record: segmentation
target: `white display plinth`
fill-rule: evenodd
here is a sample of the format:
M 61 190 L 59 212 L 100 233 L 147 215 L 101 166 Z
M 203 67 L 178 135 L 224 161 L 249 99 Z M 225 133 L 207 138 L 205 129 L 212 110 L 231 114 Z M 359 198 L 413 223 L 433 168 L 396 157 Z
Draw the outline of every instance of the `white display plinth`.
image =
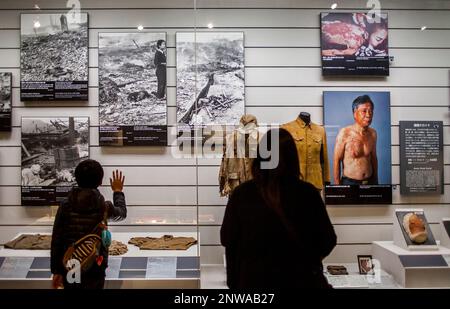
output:
M 196 233 L 185 233 L 181 232 L 167 233 L 126 233 L 112 232 L 113 240 L 120 241 L 128 246 L 128 252 L 120 256 L 110 256 L 110 260 L 105 283 L 105 288 L 164 288 L 169 289 L 174 288 L 178 289 L 182 288 L 195 289 L 200 288 L 200 250 L 199 235 Z M 50 250 L 18 250 L 1 248 L 0 251 L 0 259 L 8 259 L 12 261 L 24 262 L 20 270 L 27 274 L 26 278 L 19 272 L 22 275 L 7 277 L 0 277 L 0 289 L 4 288 L 13 289 L 46 289 L 51 288 L 51 278 L 49 272 L 48 266 L 42 269 L 31 269 L 30 265 L 24 265 L 37 258 L 46 258 L 50 257 Z M 160 237 L 167 234 L 180 237 L 194 237 L 198 242 L 187 250 L 141 250 L 136 246 L 128 244 L 129 239 L 133 237 Z M 168 269 L 171 275 L 163 272 L 161 278 L 156 274 L 149 274 L 149 269 L 145 268 L 134 269 L 129 267 L 125 269 L 116 266 L 116 274 L 108 275 L 108 271 L 114 268 L 114 259 L 120 259 L 119 264 L 123 261 L 122 258 L 151 258 L 156 261 L 166 259 L 171 259 L 176 263 L 175 268 Z M 178 263 L 179 259 L 185 259 L 190 259 L 187 264 L 179 267 Z M 35 275 L 39 276 L 39 271 L 43 275 L 42 278 L 29 278 L 28 276 L 31 271 Z M 119 276 L 122 271 L 132 276 Z M 137 273 L 139 276 L 133 277 L 133 273 Z M 195 266 L 188 266 L 191 264 Z
M 412 251 L 404 249 L 396 245 L 391 241 L 379 241 L 373 242 L 372 249 L 373 258 L 379 261 L 382 269 L 393 276 L 396 281 L 402 286 L 408 288 L 450 288 L 450 267 L 445 263 L 447 266 L 436 264 L 436 260 L 448 260 L 444 257 L 450 256 L 450 249 L 444 248 L 438 245 L 436 250 L 428 251 Z M 417 265 L 412 265 L 415 261 Z

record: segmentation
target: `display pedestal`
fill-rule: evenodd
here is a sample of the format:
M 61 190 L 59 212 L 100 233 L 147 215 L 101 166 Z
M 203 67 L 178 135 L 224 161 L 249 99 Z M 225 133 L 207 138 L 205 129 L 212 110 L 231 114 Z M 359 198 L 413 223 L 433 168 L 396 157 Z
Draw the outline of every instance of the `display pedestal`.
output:
M 396 281 L 402 286 L 408 288 L 450 288 L 450 269 L 448 262 L 450 255 L 450 250 L 437 245 L 436 249 L 428 252 L 418 251 L 412 251 L 406 250 L 396 245 L 391 241 L 378 241 L 373 243 L 372 248 L 373 258 L 379 261 L 382 269 L 393 276 Z
M 199 239 L 197 244 L 186 250 L 140 250 L 137 246 L 126 244 L 131 237 L 162 237 L 162 233 L 121 233 L 113 232 L 113 239 L 128 245 L 128 252 L 120 256 L 110 256 L 108 268 L 106 272 L 105 288 L 117 289 L 122 288 L 140 288 L 179 289 L 183 288 L 192 289 L 200 288 L 200 249 Z M 2 248 L 0 252 L 0 289 L 50 289 L 52 284 L 50 268 L 50 250 L 15 250 Z M 175 236 L 193 237 L 197 239 L 197 233 L 163 233 Z

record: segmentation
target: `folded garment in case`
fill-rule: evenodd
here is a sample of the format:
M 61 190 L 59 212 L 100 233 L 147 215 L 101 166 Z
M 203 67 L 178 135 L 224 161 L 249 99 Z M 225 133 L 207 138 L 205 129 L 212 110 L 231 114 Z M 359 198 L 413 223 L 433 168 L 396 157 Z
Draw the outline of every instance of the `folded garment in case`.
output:
M 330 265 L 326 267 L 329 274 L 334 275 L 348 275 L 347 268 L 341 265 Z

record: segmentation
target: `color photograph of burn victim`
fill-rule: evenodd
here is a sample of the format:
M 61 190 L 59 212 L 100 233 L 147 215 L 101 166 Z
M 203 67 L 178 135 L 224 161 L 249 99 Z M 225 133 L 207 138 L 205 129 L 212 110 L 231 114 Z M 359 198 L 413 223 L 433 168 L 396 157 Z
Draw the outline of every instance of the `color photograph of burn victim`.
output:
M 88 81 L 88 17 L 86 13 L 81 13 L 74 17 L 70 14 L 21 14 L 21 82 L 42 81 L 50 82 L 63 81 Z
M 78 163 L 89 157 L 89 119 L 85 117 L 36 118 L 28 118 L 22 118 L 22 153 L 21 157 L 22 161 L 22 168 L 21 172 L 22 186 L 71 186 L 75 185 L 74 170 Z
M 99 33 L 99 113 L 101 126 L 136 125 L 166 125 L 167 121 L 166 84 L 166 33 Z
M 177 62 L 177 124 L 188 125 L 236 125 L 245 111 L 244 95 L 245 91 L 244 66 L 244 36 L 242 32 L 202 32 L 198 33 L 186 32 L 178 32 L 176 36 Z

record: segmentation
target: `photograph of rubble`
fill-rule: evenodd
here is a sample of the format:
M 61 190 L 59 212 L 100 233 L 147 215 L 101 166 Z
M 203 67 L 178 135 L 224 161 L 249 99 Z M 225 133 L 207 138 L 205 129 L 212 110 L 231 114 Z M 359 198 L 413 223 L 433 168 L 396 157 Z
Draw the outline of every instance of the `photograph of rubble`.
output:
M 205 125 L 237 125 L 241 116 L 245 113 L 244 95 L 245 91 L 244 64 L 244 32 L 177 32 L 176 37 L 177 73 L 176 95 L 177 99 L 177 119 L 178 125 L 200 126 Z
M 167 85 L 166 70 L 167 65 L 166 46 L 166 33 L 159 33 L 146 32 L 142 33 L 99 33 L 99 93 L 100 145 L 123 146 L 145 146 L 163 144 L 167 144 L 167 102 L 166 89 Z
M 70 188 L 76 184 L 74 174 L 75 167 L 83 160 L 89 158 L 89 117 L 30 118 L 25 116 L 22 120 L 22 153 L 21 157 L 22 167 L 21 172 L 22 194 L 22 204 L 27 206 L 32 205 L 52 205 L 60 202 L 60 198 L 65 197 Z
M 0 131 L 11 131 L 11 120 L 12 102 L 11 97 L 12 99 L 12 74 L 8 72 L 3 72 L 5 73 L 0 73 Z
M 34 100 L 88 100 L 88 17 L 87 13 L 70 14 L 60 13 L 58 14 L 21 14 L 21 100 L 25 101 Z

